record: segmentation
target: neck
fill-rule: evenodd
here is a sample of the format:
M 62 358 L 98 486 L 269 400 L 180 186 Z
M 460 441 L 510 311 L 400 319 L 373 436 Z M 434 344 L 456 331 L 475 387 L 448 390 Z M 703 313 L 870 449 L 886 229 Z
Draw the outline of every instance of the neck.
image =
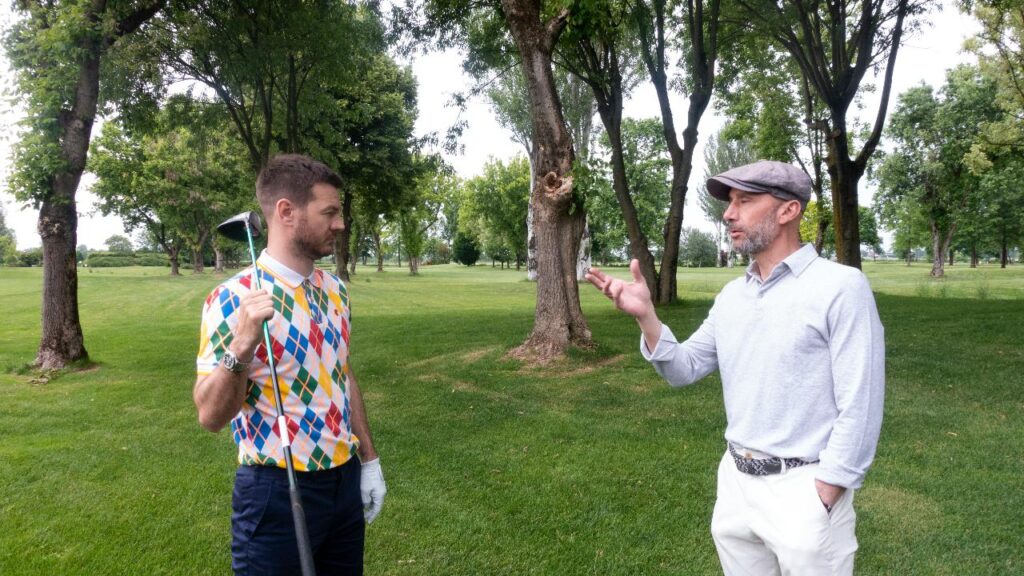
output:
M 302 254 L 297 253 L 292 245 L 286 242 L 278 240 L 272 233 L 268 238 L 267 253 L 282 264 L 304 276 L 308 276 L 314 271 L 314 263 L 309 257 Z
M 754 259 L 757 264 L 759 274 L 762 280 L 768 279 L 775 267 L 787 257 L 801 248 L 799 238 L 789 235 L 784 235 L 780 234 L 773 243 L 761 252 L 754 255 Z

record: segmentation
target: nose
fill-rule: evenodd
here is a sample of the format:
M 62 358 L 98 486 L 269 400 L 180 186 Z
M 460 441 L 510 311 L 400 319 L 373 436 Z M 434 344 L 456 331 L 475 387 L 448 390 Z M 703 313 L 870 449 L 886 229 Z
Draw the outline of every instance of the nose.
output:
M 736 203 L 733 201 L 729 201 L 727 208 L 723 214 L 723 220 L 726 222 L 731 222 L 737 220 L 737 214 Z

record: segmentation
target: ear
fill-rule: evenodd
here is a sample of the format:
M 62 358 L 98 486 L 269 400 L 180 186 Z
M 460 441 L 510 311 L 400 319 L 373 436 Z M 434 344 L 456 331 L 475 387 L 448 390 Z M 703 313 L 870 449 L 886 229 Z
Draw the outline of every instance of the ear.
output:
M 286 198 L 282 198 L 275 201 L 274 210 L 276 218 L 279 222 L 290 225 L 294 222 L 296 215 L 296 207 L 291 201 Z
M 802 212 L 800 202 L 795 200 L 786 200 L 778 212 L 778 221 L 780 225 L 785 225 L 795 220 L 799 221 L 802 215 Z

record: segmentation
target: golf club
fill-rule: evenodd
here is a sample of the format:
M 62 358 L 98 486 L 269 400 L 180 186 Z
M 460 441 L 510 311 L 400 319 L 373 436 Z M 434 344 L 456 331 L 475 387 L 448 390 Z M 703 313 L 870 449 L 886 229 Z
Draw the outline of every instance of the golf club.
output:
M 281 438 L 289 486 L 289 491 L 298 546 L 302 576 L 315 576 L 315 572 L 305 518 L 293 463 L 288 429 L 283 409 L 283 403 L 277 373 L 268 323 L 264 321 L 262 325 L 265 345 L 269 366 L 271 371 L 274 395 L 276 404 L 278 430 Z M 256 290 L 261 289 L 261 282 L 257 267 L 253 238 L 261 234 L 261 222 L 259 217 L 254 211 L 247 211 L 236 215 L 218 225 L 217 230 L 221 235 L 234 240 L 247 242 L 253 267 L 253 277 Z

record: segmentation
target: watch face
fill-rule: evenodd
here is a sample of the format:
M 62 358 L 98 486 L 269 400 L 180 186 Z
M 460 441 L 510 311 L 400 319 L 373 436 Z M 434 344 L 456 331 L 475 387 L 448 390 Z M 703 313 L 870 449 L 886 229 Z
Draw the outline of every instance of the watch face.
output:
M 234 354 L 229 351 L 226 351 L 223 356 L 222 361 L 225 368 L 231 372 L 235 372 L 239 371 L 238 361 Z

